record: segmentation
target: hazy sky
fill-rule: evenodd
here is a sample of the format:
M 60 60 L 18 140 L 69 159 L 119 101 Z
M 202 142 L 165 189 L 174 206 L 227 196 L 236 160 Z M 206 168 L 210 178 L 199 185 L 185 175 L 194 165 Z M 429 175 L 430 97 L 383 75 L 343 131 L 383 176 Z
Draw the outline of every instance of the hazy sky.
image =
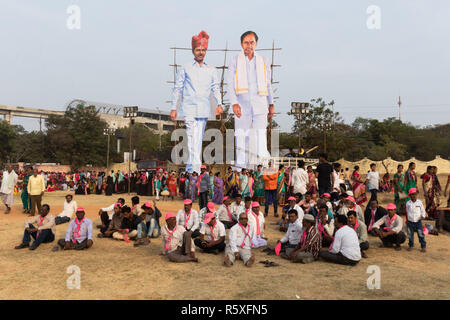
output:
M 192 35 L 204 29 L 211 35 L 209 48 L 223 48 L 228 40 L 229 48 L 240 49 L 239 37 L 244 31 L 253 30 L 260 36 L 259 47 L 271 47 L 273 39 L 282 50 L 276 53 L 275 63 L 283 66 L 274 70 L 277 91 L 276 120 L 284 131 L 290 131 L 294 119 L 287 115 L 291 101 L 308 101 L 312 98 L 321 97 L 335 101 L 335 111 L 339 111 L 348 124 L 358 116 L 380 119 L 398 115 L 397 98 L 402 97 L 402 120 L 409 121 L 416 125 L 426 125 L 450 122 L 450 2 L 446 0 L 421 1 L 417 0 L 291 1 L 251 1 L 247 0 L 205 1 L 164 0 L 158 1 L 66 0 L 12 1 L 0 0 L 0 43 L 1 47 L 0 70 L 0 104 L 61 110 L 74 98 L 151 108 L 159 107 L 168 111 L 172 86 L 166 82 L 173 77 L 171 66 L 173 55 L 169 47 L 175 45 L 189 48 Z M 77 4 L 81 10 L 81 29 L 69 30 L 67 7 Z M 366 26 L 370 15 L 366 11 L 371 4 L 380 7 L 381 28 L 373 31 Z M 14 123 L 23 125 L 28 130 L 39 129 L 38 119 L 15 118 Z M 205 60 L 217 65 L 223 63 L 223 53 L 209 52 Z M 188 61 L 192 56 L 187 52 L 178 56 L 178 62 Z

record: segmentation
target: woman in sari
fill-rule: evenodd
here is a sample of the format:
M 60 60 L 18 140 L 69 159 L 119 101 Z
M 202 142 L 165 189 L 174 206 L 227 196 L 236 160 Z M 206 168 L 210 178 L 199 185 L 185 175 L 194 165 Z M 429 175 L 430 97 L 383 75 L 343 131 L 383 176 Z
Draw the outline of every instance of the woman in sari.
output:
M 264 196 L 265 198 L 264 189 L 264 182 L 263 178 L 262 165 L 258 165 L 257 170 L 258 171 L 255 171 L 253 175 L 254 179 L 254 189 L 253 187 L 255 200 L 259 202 L 261 206 L 262 205 L 264 204 Z
M 173 201 L 174 199 L 177 195 L 177 180 L 175 176 L 175 172 L 172 172 L 168 178 L 167 181 L 167 185 L 169 193 L 169 197 L 171 197 Z
M 209 199 L 212 199 L 214 195 L 214 176 L 211 170 L 209 173 L 210 184 L 209 189 Z
M 179 193 L 181 198 L 184 199 L 185 199 L 185 189 L 186 191 L 185 185 L 186 181 L 186 177 L 184 173 L 183 172 L 180 176 L 179 181 Z
M 438 216 L 437 208 L 439 207 L 440 201 L 440 195 L 441 187 L 437 178 L 437 176 L 434 172 L 435 170 L 433 166 L 428 166 L 427 172 L 422 175 L 421 178 L 423 180 L 423 184 L 424 194 L 426 202 L 426 206 L 425 210 L 429 217 L 436 219 Z
M 417 188 L 417 176 L 415 172 L 415 168 L 416 166 L 414 162 L 410 162 L 412 163 L 409 163 L 408 169 L 405 174 L 403 183 L 407 192 L 412 188 Z M 409 199 L 408 197 L 408 199 L 407 202 Z
M 307 168 L 308 178 L 307 191 L 310 192 L 313 198 L 313 200 L 316 196 L 317 190 L 317 179 L 311 165 L 310 164 Z
M 247 168 L 246 170 L 245 168 L 241 170 L 241 174 L 239 176 L 240 193 L 243 198 L 247 197 L 245 196 L 250 196 L 250 192 L 248 180 L 249 180 L 247 173 Z
M 248 183 L 250 195 L 251 198 L 253 198 L 254 193 L 253 191 L 254 185 L 253 170 L 252 170 L 247 173 L 248 177 Z
M 214 186 L 214 195 L 212 199 L 212 202 L 219 205 L 223 203 L 224 190 L 225 190 L 224 186 L 224 182 L 222 178 L 221 177 L 221 173 L 219 172 L 217 172 L 214 177 L 214 182 L 213 180 Z
M 403 185 L 404 179 L 403 169 L 403 165 L 399 164 L 397 168 L 397 172 L 394 175 L 394 182 L 393 180 L 394 188 L 394 200 L 397 208 L 397 212 L 400 213 L 404 213 L 406 209 L 405 205 L 406 205 L 407 194 L 405 186 Z
M 237 174 L 238 173 L 233 172 L 231 168 L 229 168 L 229 172 L 227 176 L 226 175 L 227 188 L 228 186 L 227 195 L 230 197 L 234 199 L 239 192 L 239 178 Z
M 192 202 L 195 202 L 195 198 L 197 194 L 197 183 L 198 177 L 196 172 L 194 172 L 191 176 L 190 180 L 189 181 L 189 192 L 190 198 Z
M 366 188 L 364 182 L 363 182 L 359 173 L 359 166 L 354 166 L 354 171 L 352 175 L 352 185 L 355 202 L 359 205 L 367 201 L 366 192 Z
M 285 196 L 286 186 L 285 188 L 286 178 L 284 165 L 280 165 L 279 168 L 279 170 L 277 182 L 277 197 L 278 205 L 284 206 L 285 202 Z

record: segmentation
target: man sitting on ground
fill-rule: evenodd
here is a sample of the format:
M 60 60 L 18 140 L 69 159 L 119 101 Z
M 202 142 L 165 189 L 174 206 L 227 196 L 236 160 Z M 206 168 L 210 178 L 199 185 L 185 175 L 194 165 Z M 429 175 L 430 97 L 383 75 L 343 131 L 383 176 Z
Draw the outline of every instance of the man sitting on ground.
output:
M 365 223 L 367 227 L 367 231 L 373 236 L 377 236 L 376 232 L 373 229 L 373 224 L 388 214 L 387 210 L 379 205 L 377 199 L 373 199 L 366 208 L 364 213 Z
M 254 230 L 253 248 L 257 248 L 267 246 L 267 239 L 264 235 L 265 221 L 264 214 L 260 210 L 260 203 L 256 201 L 252 203 L 252 211 L 247 215 L 248 219 L 248 222 Z
M 349 211 L 355 211 L 357 215 L 357 217 L 360 221 L 364 221 L 364 215 L 361 207 L 357 204 L 356 205 L 355 199 L 351 196 L 349 196 L 344 199 L 344 203 L 343 207 L 339 210 L 338 209 L 338 214 L 346 216 Z
M 85 213 L 84 208 L 76 208 L 76 218 L 71 221 L 66 232 L 64 239 L 58 240 L 57 244 L 52 251 L 58 251 L 59 249 L 68 250 L 74 249 L 75 250 L 81 250 L 90 248 L 93 244 L 92 235 L 92 221 L 85 217 Z
M 54 218 L 50 213 L 49 215 L 50 208 L 48 204 L 41 205 L 41 208 L 39 214 L 26 221 L 24 225 L 25 227 L 23 238 L 21 244 L 15 247 L 15 249 L 20 249 L 29 247 L 29 249 L 34 250 L 42 243 L 46 243 L 53 242 L 55 238 L 56 227 L 55 223 Z M 36 240 L 29 246 L 29 242 L 31 241 L 31 237 Z M 34 226 L 35 223 L 38 226 Z
M 140 200 L 138 196 L 135 196 L 131 198 L 132 206 L 131 211 L 134 215 L 139 216 L 140 216 L 143 210 L 142 209 L 139 205 Z
M 255 258 L 252 254 L 251 250 L 252 246 L 252 241 L 254 237 L 253 229 L 248 223 L 248 219 L 247 214 L 241 213 L 239 217 L 239 223 L 235 224 L 230 230 L 228 237 L 228 243 L 225 250 L 225 254 L 224 263 L 227 267 L 231 267 L 234 263 L 236 259 L 242 259 L 245 266 L 249 267 L 253 265 Z
M 328 208 L 324 203 L 319 209 L 319 216 L 317 224 L 318 229 L 322 239 L 322 247 L 329 247 L 333 241 L 334 237 L 333 236 L 335 228 L 334 223 L 334 217 L 330 212 Z
M 312 198 L 312 193 L 309 191 L 305 193 L 304 199 L 299 202 L 298 203 L 298 204 L 302 209 L 304 212 L 304 214 L 312 214 L 314 213 L 309 211 L 314 210 L 315 202 Z M 297 199 L 297 195 L 296 193 L 296 197 Z
M 387 206 L 388 214 L 383 217 L 375 222 L 373 226 L 374 232 L 378 235 L 382 242 L 381 247 L 393 247 L 395 244 L 395 250 L 401 250 L 401 244 L 406 241 L 406 229 L 403 222 L 402 218 L 396 214 L 396 205 L 390 202 Z M 379 229 L 384 225 L 383 231 Z
M 296 209 L 291 209 L 288 213 L 289 221 L 289 225 L 287 230 L 284 236 L 278 241 L 281 242 L 281 252 L 285 252 L 289 248 L 293 249 L 297 247 L 297 246 L 300 241 L 301 236 L 303 232 L 302 229 L 302 224 L 298 218 L 298 213 Z
M 139 224 L 142 222 L 141 218 L 135 215 L 131 212 L 131 208 L 127 206 L 122 206 L 121 210 L 123 217 L 120 229 L 112 234 L 113 238 L 117 240 L 123 240 L 127 242 L 131 239 L 135 239 L 138 233 L 137 229 Z
M 359 262 L 361 258 L 361 254 L 358 237 L 355 231 L 347 225 L 347 216 L 342 214 L 336 215 L 335 225 L 338 230 L 337 230 L 335 234 L 333 243 L 328 251 L 321 251 L 318 255 L 326 261 L 346 265 L 355 265 Z
M 367 258 L 366 252 L 364 251 L 369 249 L 369 245 L 366 225 L 361 221 L 357 219 L 355 211 L 349 211 L 347 214 L 348 221 L 348 225 L 356 232 L 358 237 L 361 251 L 361 255 L 363 258 Z
M 304 213 L 303 209 L 296 203 L 296 198 L 292 196 L 288 198 L 288 205 L 284 206 L 282 212 L 282 219 L 280 223 L 280 231 L 285 232 L 286 232 L 288 228 L 289 222 L 288 212 L 293 209 L 297 211 L 300 224 L 301 224 L 303 219 Z
M 96 227 L 102 229 L 106 230 L 108 228 L 109 224 L 112 220 L 113 215 L 115 214 L 115 210 L 114 209 L 119 202 L 121 208 L 125 204 L 125 200 L 122 198 L 118 198 L 117 202 L 113 204 L 108 207 L 103 208 L 99 210 L 99 215 L 101 219 L 102 224 Z M 119 212 L 120 214 L 120 209 Z
M 243 201 L 242 203 L 242 198 L 241 194 L 237 194 L 235 197 L 235 201 L 231 203 L 230 207 L 231 213 L 234 217 L 236 221 L 238 220 L 238 216 L 242 211 L 245 205 Z
M 223 204 L 218 208 L 217 216 L 218 214 L 219 219 L 224 225 L 227 229 L 230 228 L 236 224 L 236 217 L 234 217 L 231 213 L 231 209 L 230 205 L 231 203 L 231 199 L 227 196 L 226 195 L 223 199 Z
M 162 251 L 161 255 L 166 255 L 171 262 L 198 262 L 198 260 L 195 256 L 195 249 L 194 244 L 192 240 L 190 232 L 186 232 L 185 228 L 181 225 L 177 224 L 177 215 L 171 213 L 167 213 L 165 217 L 166 225 L 162 229 L 161 233 Z
M 194 244 L 198 247 L 202 249 L 206 253 L 212 253 L 216 254 L 219 252 L 224 251 L 225 247 L 225 239 L 226 233 L 224 225 L 216 219 L 214 213 L 208 213 L 203 221 L 202 226 L 200 230 L 200 236 L 194 240 Z M 206 239 L 204 238 L 206 234 Z
M 65 198 L 64 207 L 63 211 L 57 216 L 55 218 L 55 224 L 57 225 L 68 222 L 70 221 L 74 213 L 76 212 L 77 208 L 77 204 L 76 202 L 71 199 L 73 199 L 71 194 L 67 194 Z
M 208 213 L 213 213 L 217 219 L 218 217 L 217 211 L 215 208 L 215 204 L 212 202 L 208 202 L 206 206 L 207 207 L 202 208 L 198 213 L 199 217 L 199 221 L 203 221 Z
M 100 239 L 101 238 L 107 237 L 112 238 L 113 234 L 114 233 L 121 229 L 122 222 L 123 218 L 123 215 L 121 211 L 122 206 L 119 202 L 115 204 L 113 213 L 112 217 L 112 221 L 108 222 L 108 227 L 102 227 L 99 232 L 102 232 L 97 235 Z M 107 216 L 106 212 L 105 213 Z
M 192 201 L 189 199 L 184 199 L 184 209 L 178 211 L 177 216 L 177 224 L 183 226 L 186 231 L 191 233 L 191 238 L 197 238 L 200 234 L 200 226 L 198 212 L 192 208 Z
M 284 258 L 289 259 L 293 262 L 310 263 L 318 259 L 321 246 L 321 239 L 318 230 L 315 225 L 315 218 L 310 214 L 306 214 L 303 218 L 303 232 L 301 238 L 299 242 L 295 248 L 287 248 L 285 253 L 280 257 Z

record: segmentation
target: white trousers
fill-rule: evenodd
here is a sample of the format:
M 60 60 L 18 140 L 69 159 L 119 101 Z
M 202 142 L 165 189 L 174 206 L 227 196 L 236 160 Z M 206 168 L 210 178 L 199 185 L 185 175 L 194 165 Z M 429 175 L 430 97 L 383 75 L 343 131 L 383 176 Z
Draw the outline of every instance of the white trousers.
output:
M 200 168 L 202 161 L 202 146 L 203 136 L 207 122 L 207 118 L 195 118 L 193 119 L 185 119 L 188 149 L 188 160 L 186 166 L 186 171 L 190 173 L 196 172 L 200 174 Z
M 252 114 L 242 114 L 240 118 L 235 117 L 236 160 L 235 165 L 238 170 L 243 168 L 252 169 L 256 169 L 258 164 L 265 164 L 270 156 L 270 155 L 267 149 L 267 126 L 268 122 L 267 118 L 267 114 L 260 114 L 256 115 Z
M 245 265 L 247 262 L 251 257 L 251 249 L 245 249 L 238 247 L 239 253 L 240 256 L 244 263 Z M 231 249 L 232 248 L 228 245 L 227 244 L 225 251 L 225 255 L 228 255 L 229 258 L 232 263 L 236 262 L 235 261 L 235 256 Z
M 252 242 L 253 244 L 253 248 L 257 248 L 267 246 L 267 241 L 265 239 L 257 237 L 254 237 Z

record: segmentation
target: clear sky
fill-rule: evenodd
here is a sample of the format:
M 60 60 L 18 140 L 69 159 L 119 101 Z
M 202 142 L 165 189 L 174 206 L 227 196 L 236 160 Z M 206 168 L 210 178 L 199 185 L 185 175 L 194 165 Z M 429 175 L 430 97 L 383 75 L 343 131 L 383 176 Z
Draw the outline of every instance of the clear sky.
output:
M 321 97 L 335 101 L 335 111 L 339 111 L 348 124 L 358 116 L 382 119 L 398 115 L 397 98 L 402 97 L 402 120 L 421 126 L 450 122 L 450 2 L 446 0 L 371 0 L 337 1 L 333 0 L 309 1 L 230 0 L 226 1 L 208 0 L 187 1 L 183 0 L 145 1 L 139 0 L 38 0 L 0 0 L 0 104 L 62 110 L 69 101 L 76 98 L 127 105 L 137 105 L 145 108 L 169 110 L 171 87 L 167 82 L 173 76 L 171 66 L 173 56 L 169 47 L 174 45 L 188 47 L 192 36 L 203 29 L 211 35 L 209 48 L 223 48 L 228 40 L 229 48 L 240 49 L 239 37 L 246 30 L 256 31 L 260 38 L 259 47 L 271 47 L 273 39 L 282 50 L 276 54 L 275 63 L 283 65 L 274 71 L 277 89 L 276 120 L 284 131 L 290 131 L 294 120 L 287 114 L 291 101 L 308 101 L 312 98 Z M 72 30 L 67 27 L 68 14 L 66 9 L 71 5 L 78 5 L 81 11 L 81 28 Z M 370 4 L 380 7 L 380 29 L 369 29 L 366 24 L 371 15 L 366 12 Z M 14 123 L 23 125 L 28 130 L 39 129 L 38 119 L 15 118 Z M 208 52 L 206 60 L 217 65 L 223 62 L 223 53 Z M 191 59 L 190 52 L 178 55 L 179 63 Z

